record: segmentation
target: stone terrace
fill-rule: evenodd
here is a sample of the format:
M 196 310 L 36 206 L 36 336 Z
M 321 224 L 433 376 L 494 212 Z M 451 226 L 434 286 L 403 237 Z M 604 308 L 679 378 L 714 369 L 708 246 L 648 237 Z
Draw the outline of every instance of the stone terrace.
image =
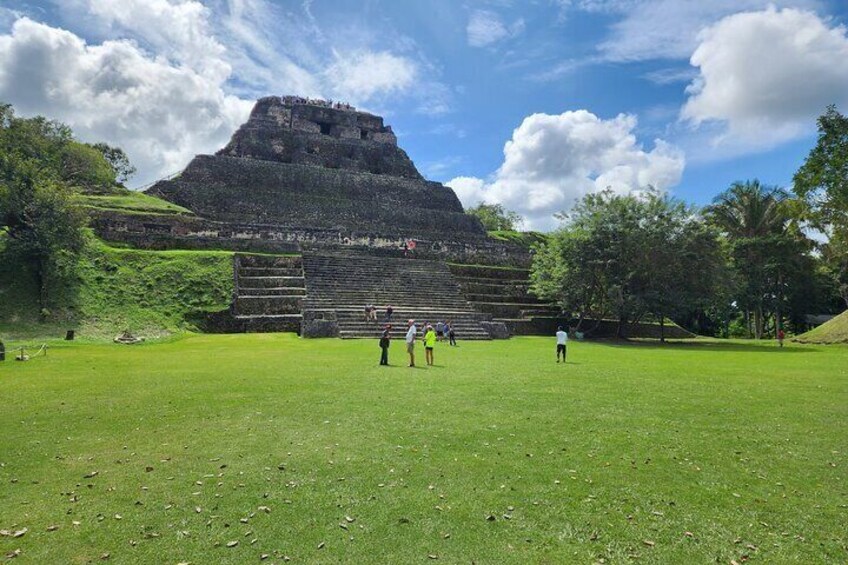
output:
M 387 305 L 393 305 L 393 337 L 398 338 L 404 336 L 406 319 L 414 318 L 420 323 L 453 320 L 458 339 L 489 339 L 491 334 L 484 328 L 492 316 L 475 311 L 461 293 L 458 285 L 444 262 L 415 259 L 380 257 L 351 253 L 306 253 L 304 257 L 304 270 L 306 277 L 307 297 L 304 302 L 304 336 L 337 335 L 344 338 L 377 337 L 381 331 Z M 378 322 L 364 321 L 364 308 L 368 303 L 378 308 Z

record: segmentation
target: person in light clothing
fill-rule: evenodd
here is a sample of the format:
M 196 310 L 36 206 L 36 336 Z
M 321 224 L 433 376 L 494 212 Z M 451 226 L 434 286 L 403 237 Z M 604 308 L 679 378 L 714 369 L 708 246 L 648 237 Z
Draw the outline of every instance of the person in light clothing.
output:
M 415 342 L 417 331 L 415 324 L 415 320 L 410 319 L 408 322 L 408 330 L 405 339 L 410 362 L 409 363 L 409 367 L 415 367 L 415 359 L 414 354 Z
M 560 354 L 562 357 L 562 361 L 564 364 L 566 360 L 567 346 L 568 336 L 566 332 L 561 325 L 556 333 L 557 345 L 557 363 L 561 362 L 560 361 Z

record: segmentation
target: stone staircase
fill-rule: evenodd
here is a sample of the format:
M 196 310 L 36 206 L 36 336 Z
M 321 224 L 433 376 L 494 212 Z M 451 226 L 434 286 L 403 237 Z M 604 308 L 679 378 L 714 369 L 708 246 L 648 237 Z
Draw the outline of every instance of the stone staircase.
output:
M 554 320 L 560 318 L 560 310 L 556 305 L 540 300 L 530 292 L 529 269 L 474 265 L 449 264 L 450 271 L 459 285 L 463 295 L 476 310 L 491 315 L 494 321 L 504 323 L 513 334 L 532 333 L 539 320 Z
M 319 253 L 304 253 L 303 262 L 307 293 L 303 302 L 304 318 L 304 336 L 338 336 L 344 338 L 376 338 L 381 334 L 387 304 L 394 306 L 392 338 L 402 338 L 406 331 L 406 320 L 413 317 L 420 325 L 424 322 L 453 321 L 458 340 L 490 339 L 490 331 L 485 328 L 491 323 L 491 315 L 476 311 L 461 292 L 445 262 L 396 257 L 380 257 L 364 254 L 323 252 Z M 377 307 L 377 322 L 365 320 L 364 309 L 368 303 Z
M 242 331 L 250 332 L 300 331 L 303 305 L 306 293 L 302 256 L 272 256 L 236 254 L 234 259 L 235 293 L 231 313 L 238 326 L 243 327 Z

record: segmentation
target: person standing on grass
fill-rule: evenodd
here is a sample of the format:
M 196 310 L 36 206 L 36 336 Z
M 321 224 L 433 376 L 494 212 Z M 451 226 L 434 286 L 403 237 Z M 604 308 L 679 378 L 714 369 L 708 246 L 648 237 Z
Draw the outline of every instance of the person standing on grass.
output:
M 562 357 L 562 362 L 565 363 L 566 361 L 567 345 L 568 336 L 566 331 L 564 331 L 563 327 L 559 326 L 556 333 L 557 345 L 557 363 L 561 362 L 560 361 L 560 354 Z
M 785 332 L 781 328 L 777 333 L 777 338 L 780 349 L 784 346 Z
M 405 339 L 407 350 L 409 357 L 409 367 L 415 367 L 415 363 L 414 352 L 415 342 L 417 331 L 415 324 L 415 320 L 411 319 L 408 322 L 408 330 Z
M 444 324 L 442 321 L 438 321 L 436 325 L 436 340 L 440 342 L 441 341 L 443 340 L 444 334 Z
M 434 348 L 437 337 L 432 325 L 426 325 L 426 331 L 423 337 L 425 348 L 425 356 L 427 365 L 431 367 L 434 363 Z
M 390 334 L 391 326 L 390 324 L 386 324 L 383 331 L 380 339 L 379 344 L 381 351 L 380 365 L 387 366 L 389 365 L 388 360 L 388 351 L 390 344 L 391 338 Z
M 457 345 L 455 337 L 455 331 L 453 322 L 450 319 L 447 323 L 448 327 L 448 331 L 449 345 L 451 346 L 455 346 Z

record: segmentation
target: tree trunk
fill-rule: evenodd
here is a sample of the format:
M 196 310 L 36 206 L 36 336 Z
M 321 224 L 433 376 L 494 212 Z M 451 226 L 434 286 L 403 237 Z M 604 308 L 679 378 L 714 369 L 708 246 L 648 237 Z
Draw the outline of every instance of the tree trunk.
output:
M 664 325 L 664 317 L 662 314 L 660 317 L 660 341 L 665 344 Z
M 617 337 L 620 339 L 625 339 L 626 335 L 626 329 L 627 321 L 626 317 L 620 317 L 618 326 L 617 331 Z
M 42 312 L 48 308 L 49 298 L 49 277 L 48 273 L 49 267 L 47 259 L 42 257 L 38 261 L 36 272 L 37 281 L 39 286 L 39 307 Z

